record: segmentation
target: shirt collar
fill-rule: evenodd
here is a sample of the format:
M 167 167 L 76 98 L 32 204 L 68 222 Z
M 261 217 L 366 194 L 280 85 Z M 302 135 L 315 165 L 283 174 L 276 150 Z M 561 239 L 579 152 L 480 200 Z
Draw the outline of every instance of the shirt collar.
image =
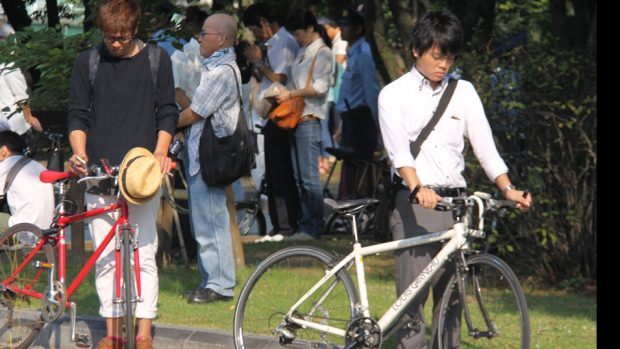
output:
M 414 86 L 418 87 L 418 91 L 421 91 L 423 87 L 431 89 L 433 93 L 439 93 L 444 89 L 448 82 L 452 74 L 447 74 L 442 80 L 440 84 L 438 89 L 432 90 L 430 85 L 430 81 L 419 72 L 414 64 L 413 68 L 411 70 L 411 75 Z
M 285 27 L 281 26 L 277 32 L 270 38 L 265 42 L 265 44 L 267 47 L 277 41 L 278 41 L 280 36 L 284 35 L 284 34 L 286 31 Z
M 348 56 L 350 56 L 357 52 L 357 51 L 361 50 L 361 47 L 365 41 L 365 39 L 364 37 L 360 37 L 360 38 L 351 44 L 350 44 L 348 49 L 347 52 Z
M 210 57 L 202 59 L 202 63 L 207 70 L 211 70 L 220 65 L 224 63 L 235 59 L 236 57 L 235 52 L 233 47 L 228 47 L 219 50 L 213 53 Z

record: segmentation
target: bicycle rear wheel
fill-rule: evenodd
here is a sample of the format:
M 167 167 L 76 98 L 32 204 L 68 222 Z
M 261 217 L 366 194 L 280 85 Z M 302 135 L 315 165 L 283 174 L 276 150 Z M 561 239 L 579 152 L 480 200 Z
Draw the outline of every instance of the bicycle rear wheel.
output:
M 234 326 L 233 331 L 235 348 L 259 349 L 288 347 L 293 348 L 331 348 L 346 343 L 344 338 L 316 330 L 301 327 L 284 318 L 291 308 L 334 264 L 334 257 L 326 251 L 317 248 L 304 246 L 286 248 L 273 254 L 263 261 L 252 274 L 241 291 L 234 315 Z M 358 296 L 347 270 L 342 270 L 337 273 L 297 308 L 292 313 L 294 317 L 301 318 L 318 324 L 334 326 L 345 330 L 354 315 L 355 306 L 358 302 Z
M 443 296 L 439 316 L 438 339 L 440 348 L 448 348 L 457 347 L 460 339 L 460 347 L 473 348 L 529 349 L 530 337 L 528 310 L 525 297 L 518 280 L 509 266 L 498 257 L 487 254 L 476 254 L 467 259 L 467 273 L 461 273 L 463 292 L 459 298 L 459 290 L 458 273 L 452 277 Z M 460 323 L 460 335 L 457 330 Z M 467 319 L 468 312 L 471 323 Z
M 36 338 L 45 324 L 41 317 L 41 300 L 13 292 L 10 288 L 21 289 L 44 294 L 48 281 L 48 274 L 46 270 L 34 268 L 33 261 L 45 262 L 50 264 L 54 263 L 52 247 L 46 243 L 37 253 L 32 253 L 37 241 L 42 237 L 40 229 L 32 224 L 22 223 L 10 228 L 0 236 L 0 278 L 3 282 L 0 286 L 0 349 L 27 348 Z M 7 281 L 21 265 L 21 270 L 11 281 Z
M 122 228 L 122 246 L 123 250 L 122 257 L 122 290 L 124 310 L 124 326 L 126 342 L 126 349 L 135 349 L 135 338 L 136 334 L 135 330 L 137 325 L 135 315 L 135 300 L 137 297 L 135 292 L 134 283 L 135 278 L 134 267 L 131 262 L 131 257 L 133 254 L 133 238 L 135 238 L 130 228 Z
M 265 217 L 259 206 L 250 202 L 236 202 L 237 222 L 241 236 L 248 235 L 259 235 L 264 236 L 266 233 L 266 222 Z

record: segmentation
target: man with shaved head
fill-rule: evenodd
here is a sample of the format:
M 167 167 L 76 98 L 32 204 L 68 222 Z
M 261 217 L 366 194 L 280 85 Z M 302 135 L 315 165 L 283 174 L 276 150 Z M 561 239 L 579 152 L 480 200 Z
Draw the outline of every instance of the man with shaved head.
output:
M 181 111 L 178 127 L 188 126 L 184 134 L 187 140 L 187 160 L 184 164 L 188 178 L 189 190 L 190 224 L 191 231 L 198 244 L 197 258 L 202 283 L 188 298 L 188 303 L 208 303 L 220 300 L 231 300 L 235 283 L 235 274 L 229 220 L 229 214 L 227 210 L 225 188 L 209 186 L 201 178 L 198 148 L 199 140 L 206 122 L 210 122 L 217 137 L 229 136 L 234 132 L 240 110 L 240 92 L 237 84 L 241 85 L 241 75 L 235 60 L 236 56 L 234 49 L 237 27 L 235 20 L 227 14 L 216 13 L 206 18 L 199 36 L 200 54 L 204 57 L 200 83 L 195 92 L 190 107 Z

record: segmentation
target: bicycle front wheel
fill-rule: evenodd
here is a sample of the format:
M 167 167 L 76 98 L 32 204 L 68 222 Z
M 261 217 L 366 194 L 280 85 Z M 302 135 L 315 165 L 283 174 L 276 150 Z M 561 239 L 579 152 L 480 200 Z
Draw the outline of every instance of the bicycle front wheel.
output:
M 135 310 L 135 303 L 137 297 L 134 291 L 134 282 L 135 278 L 134 267 L 131 262 L 131 257 L 133 253 L 133 238 L 137 238 L 132 233 L 131 228 L 127 227 L 122 228 L 122 246 L 123 250 L 122 257 L 122 288 L 124 311 L 125 311 L 124 320 L 124 326 L 126 341 L 126 349 L 135 349 L 135 331 L 136 327 Z
M 47 286 L 48 274 L 45 269 L 37 269 L 34 265 L 35 260 L 50 265 L 54 263 L 52 247 L 46 243 L 36 254 L 33 249 L 42 236 L 40 228 L 28 223 L 22 223 L 9 228 L 4 234 L 0 235 L 0 277 L 1 281 L 0 288 L 0 349 L 27 348 L 37 337 L 45 323 L 41 316 L 41 300 L 29 297 L 15 292 L 10 289 L 26 290 L 43 295 Z M 14 273 L 20 268 L 19 274 Z
M 514 273 L 507 264 L 497 257 L 489 254 L 477 254 L 467 258 L 467 273 L 460 273 L 463 282 L 459 284 L 458 273 L 452 277 L 442 299 L 439 317 L 438 334 L 439 348 L 447 348 L 460 347 L 471 348 L 529 349 L 530 345 L 530 336 L 528 310 L 525 297 L 519 282 Z
M 343 337 L 300 326 L 287 319 L 286 315 L 294 304 L 316 284 L 335 263 L 332 254 L 318 248 L 302 246 L 286 248 L 273 254 L 263 261 L 252 274 L 241 291 L 234 315 L 234 326 L 233 331 L 235 348 L 253 349 L 280 348 L 284 345 L 291 348 L 333 348 L 346 342 Z M 355 312 L 355 307 L 358 302 L 358 296 L 349 274 L 343 269 L 334 275 L 304 302 L 291 311 L 292 317 L 345 330 Z

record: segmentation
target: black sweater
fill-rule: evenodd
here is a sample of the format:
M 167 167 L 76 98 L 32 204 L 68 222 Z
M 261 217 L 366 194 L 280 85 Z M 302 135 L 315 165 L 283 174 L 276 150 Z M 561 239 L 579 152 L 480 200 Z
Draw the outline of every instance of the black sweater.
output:
M 91 164 L 100 164 L 100 158 L 108 158 L 110 165 L 119 165 L 127 151 L 134 147 L 143 147 L 155 151 L 158 130 L 163 130 L 173 135 L 178 121 L 178 109 L 175 103 L 174 84 L 170 57 L 161 51 L 157 81 L 157 102 L 155 98 L 152 75 L 147 48 L 142 49 L 137 55 L 129 58 L 116 58 L 109 55 L 104 47 L 101 51 L 100 58 L 92 90 L 89 78 L 89 51 L 81 52 L 74 63 L 70 88 L 68 116 L 68 132 L 83 130 L 87 135 L 86 151 Z

